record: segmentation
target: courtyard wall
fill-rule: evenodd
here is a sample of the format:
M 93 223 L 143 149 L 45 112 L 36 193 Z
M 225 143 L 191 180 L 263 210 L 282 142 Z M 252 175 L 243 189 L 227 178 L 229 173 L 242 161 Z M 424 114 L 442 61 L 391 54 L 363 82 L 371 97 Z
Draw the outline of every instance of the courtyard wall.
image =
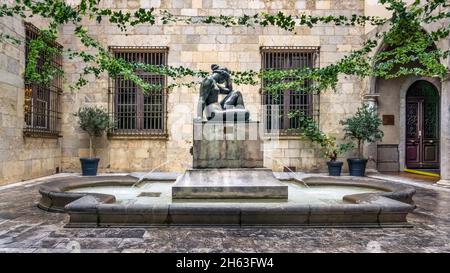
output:
M 208 70 L 213 62 L 225 66 L 232 70 L 259 70 L 261 66 L 260 46 L 320 46 L 320 65 L 324 66 L 335 62 L 353 50 L 359 48 L 363 41 L 364 27 L 348 27 L 320 26 L 312 28 L 298 27 L 294 33 L 272 27 L 260 28 L 232 27 L 228 28 L 212 25 L 171 25 L 141 26 L 131 29 L 125 34 L 116 27 L 107 23 L 98 24 L 93 21 L 87 22 L 91 35 L 98 39 L 106 46 L 169 46 L 168 64 L 174 66 L 186 66 L 191 68 Z M 137 139 L 110 139 L 106 137 L 96 140 L 96 154 L 101 157 L 100 169 L 107 172 L 149 170 L 169 161 L 170 163 L 158 169 L 165 171 L 182 171 L 193 164 L 189 150 L 192 145 L 192 120 L 195 116 L 196 106 L 198 98 L 198 88 L 182 88 L 174 88 L 168 95 L 168 138 L 160 140 Z M 339 14 L 349 15 L 353 13 L 364 14 L 364 1 L 355 0 L 335 1 L 264 1 L 260 0 L 250 1 L 232 0 L 220 1 L 204 0 L 162 1 L 103 1 L 105 6 L 129 10 L 152 7 L 167 9 L 174 14 L 193 16 L 214 15 L 233 15 L 252 14 L 264 11 L 275 12 L 279 10 L 291 14 L 307 13 L 312 15 Z M 91 83 L 76 93 L 66 92 L 63 97 L 63 126 L 62 159 L 63 169 L 67 171 L 79 171 L 79 157 L 88 154 L 88 143 L 87 136 L 79 130 L 72 115 L 80 106 L 91 104 L 108 106 L 108 81 L 106 76 Z M 282 165 L 292 166 L 305 171 L 324 171 L 325 161 L 311 144 L 298 140 L 298 137 L 286 137 L 281 139 L 266 138 L 266 150 L 265 166 L 277 170 L 283 170 Z M 339 120 L 353 113 L 361 101 L 362 92 L 359 80 L 351 77 L 342 77 L 336 90 L 328 92 L 320 96 L 320 123 L 322 128 L 341 138 L 343 132 L 338 124 Z M 253 120 L 261 121 L 261 105 L 260 86 L 234 86 L 243 93 L 246 105 L 250 112 Z M 68 25 L 62 28 L 61 42 L 66 48 L 83 49 L 73 36 L 73 26 Z M 65 60 L 65 69 L 69 79 L 75 79 L 82 66 L 80 62 Z
M 24 43 L 19 44 L 9 43 L 0 43 L 0 184 L 10 183 L 43 176 L 55 173 L 61 166 L 61 139 L 35 138 L 28 138 L 23 136 L 24 120 L 24 83 L 23 76 L 25 64 L 25 50 Z M 0 32 L 10 35 L 24 41 L 25 37 L 25 32 L 22 18 L 0 17 Z M 35 22 L 37 26 L 45 22 Z M 15 1 L 8 0 L 10 3 Z
M 104 21 L 100 24 L 85 19 L 90 35 L 102 42 L 104 46 L 169 46 L 168 65 L 208 70 L 213 62 L 233 70 L 259 70 L 261 66 L 260 46 L 320 46 L 320 66 L 325 66 L 335 62 L 361 46 L 366 36 L 374 28 L 356 26 L 352 27 L 319 25 L 313 28 L 297 27 L 293 33 L 274 27 L 232 27 L 228 28 L 212 25 L 158 24 L 153 26 L 143 25 L 121 32 L 116 26 Z M 80 130 L 73 115 L 82 105 L 97 105 L 108 108 L 108 75 L 102 75 L 100 79 L 94 79 L 79 91 L 71 91 L 68 84 L 75 81 L 84 64 L 76 60 L 64 59 L 63 64 L 67 79 L 62 96 L 62 119 L 61 138 L 53 139 L 23 137 L 24 119 L 24 87 L 23 76 L 25 61 L 24 45 L 1 43 L 0 51 L 0 184 L 23 180 L 51 174 L 57 171 L 80 172 L 79 158 L 89 155 L 89 142 L 87 134 Z M 181 172 L 192 165 L 192 157 L 189 151 L 192 145 L 192 120 L 195 116 L 198 97 L 198 88 L 176 87 L 168 93 L 167 120 L 168 138 L 110 138 L 106 135 L 94 141 L 95 155 L 101 158 L 100 172 L 123 172 L 152 170 Z M 387 12 L 372 1 L 352 0 L 325 1 L 319 0 L 161 0 L 102 0 L 104 7 L 133 11 L 140 7 L 166 9 L 175 14 L 190 16 L 252 14 L 265 11 L 273 12 L 280 11 L 288 14 L 335 15 L 349 15 L 353 14 L 389 16 Z M 343 133 L 338 121 L 353 114 L 366 95 L 372 92 L 366 82 L 353 77 L 341 76 L 336 89 L 321 94 L 319 112 L 320 128 L 341 140 Z M 265 166 L 277 171 L 283 170 L 283 165 L 310 172 L 325 171 L 325 162 L 314 145 L 295 136 L 287 137 L 265 136 Z M 379 108 L 382 114 L 395 114 L 395 126 L 383 126 L 386 136 L 381 144 L 399 144 L 399 95 L 396 90 L 404 79 L 398 79 L 379 83 Z M 250 111 L 252 120 L 262 121 L 260 86 L 234 86 L 243 93 L 246 106 Z M 21 18 L 0 18 L 0 30 L 24 40 L 24 26 Z M 85 50 L 77 38 L 73 37 L 74 25 L 65 25 L 60 30 L 59 42 L 66 49 Z M 368 151 L 368 156 L 376 160 L 376 146 Z M 31 21 L 38 27 L 45 26 L 45 21 Z M 444 170 L 448 178 L 449 169 L 447 164 Z M 443 92 L 448 92 L 443 83 Z M 446 139 L 444 147 L 449 145 Z

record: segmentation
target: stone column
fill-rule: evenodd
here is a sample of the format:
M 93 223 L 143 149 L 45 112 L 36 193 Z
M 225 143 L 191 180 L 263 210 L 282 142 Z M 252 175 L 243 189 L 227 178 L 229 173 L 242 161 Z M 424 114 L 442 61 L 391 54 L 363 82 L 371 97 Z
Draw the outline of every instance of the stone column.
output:
M 441 185 L 450 186 L 450 80 L 442 81 L 441 102 L 441 115 L 440 138 L 440 164 L 441 180 L 436 183 Z
M 371 173 L 377 173 L 377 163 L 376 165 L 377 159 L 377 143 L 365 143 L 363 149 L 363 156 L 367 158 L 368 158 L 367 166 L 366 168 L 366 172 Z M 377 100 L 378 94 L 366 94 L 364 98 L 364 103 L 368 104 L 370 106 L 369 107 L 377 109 L 378 105 L 378 101 Z

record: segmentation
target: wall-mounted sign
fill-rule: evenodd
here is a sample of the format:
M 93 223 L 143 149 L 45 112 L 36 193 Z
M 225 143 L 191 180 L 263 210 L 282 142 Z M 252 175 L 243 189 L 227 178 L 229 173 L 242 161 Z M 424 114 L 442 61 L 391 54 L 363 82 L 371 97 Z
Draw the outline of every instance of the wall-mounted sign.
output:
M 383 125 L 394 125 L 395 123 L 395 116 L 393 115 L 383 115 L 382 117 Z

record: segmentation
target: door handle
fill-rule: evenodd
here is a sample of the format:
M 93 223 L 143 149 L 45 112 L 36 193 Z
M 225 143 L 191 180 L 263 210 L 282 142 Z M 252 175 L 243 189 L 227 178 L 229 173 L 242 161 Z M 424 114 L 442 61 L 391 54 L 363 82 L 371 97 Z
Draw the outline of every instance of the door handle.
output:
M 422 131 L 420 130 L 419 129 L 418 134 L 419 138 L 423 137 L 422 136 Z

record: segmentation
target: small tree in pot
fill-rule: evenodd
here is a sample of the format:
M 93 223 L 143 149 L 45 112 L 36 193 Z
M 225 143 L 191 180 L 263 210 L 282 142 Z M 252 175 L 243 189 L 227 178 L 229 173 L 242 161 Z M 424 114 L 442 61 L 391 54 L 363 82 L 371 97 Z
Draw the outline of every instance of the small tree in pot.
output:
M 113 123 L 112 123 L 108 113 L 104 108 L 95 106 L 93 107 L 86 106 L 80 108 L 77 113 L 73 114 L 78 118 L 78 122 L 82 130 L 86 131 L 89 136 L 89 158 L 80 158 L 81 165 L 82 169 L 82 175 L 95 175 L 97 174 L 99 158 L 93 158 L 93 148 L 92 141 L 94 137 L 98 137 L 102 136 L 105 131 L 113 127 Z
M 302 138 L 307 139 L 311 141 L 320 145 L 323 156 L 329 159 L 327 163 L 329 174 L 333 176 L 340 176 L 342 168 L 343 162 L 337 160 L 338 156 L 344 153 L 353 147 L 353 143 L 336 144 L 336 138 L 329 136 L 322 131 L 320 129 L 312 118 L 301 114 L 299 118 L 301 131 L 300 135 Z
M 363 146 L 365 142 L 371 143 L 382 140 L 384 133 L 379 129 L 382 122 L 375 108 L 363 103 L 363 105 L 358 108 L 354 116 L 339 122 L 344 125 L 345 137 L 357 141 L 358 147 L 358 158 L 349 158 L 348 160 L 350 176 L 364 176 L 366 165 L 368 160 L 363 157 Z

